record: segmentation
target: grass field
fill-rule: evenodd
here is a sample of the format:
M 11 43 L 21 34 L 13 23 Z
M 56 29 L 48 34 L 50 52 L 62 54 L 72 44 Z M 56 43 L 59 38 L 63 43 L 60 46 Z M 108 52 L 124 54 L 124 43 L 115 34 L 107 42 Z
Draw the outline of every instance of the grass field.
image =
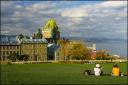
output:
M 46 63 L 44 64 L 23 64 L 17 65 L 19 64 L 11 65 L 1 65 L 1 84 L 98 84 L 114 84 L 112 85 L 120 84 L 124 85 L 127 84 L 127 77 L 125 76 L 117 77 L 113 77 L 109 75 L 105 75 L 110 73 L 113 65 L 113 63 L 102 64 L 104 73 L 105 74 L 102 76 L 97 77 L 93 75 L 87 76 L 83 75 L 83 71 L 86 69 L 90 69 L 89 68 L 93 70 L 93 69 L 95 66 L 95 64 L 60 64 Z M 120 67 L 122 72 L 125 73 L 126 73 L 127 67 L 127 63 L 122 63 L 118 64 Z

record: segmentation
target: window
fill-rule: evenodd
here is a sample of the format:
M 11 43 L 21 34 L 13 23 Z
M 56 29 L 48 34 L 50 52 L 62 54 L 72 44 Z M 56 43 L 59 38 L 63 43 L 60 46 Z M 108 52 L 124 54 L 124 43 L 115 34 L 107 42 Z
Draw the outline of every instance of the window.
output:
M 2 46 L 3 50 L 5 49 L 5 46 Z
M 7 50 L 9 46 L 6 46 L 6 48 Z
M 35 50 L 35 53 L 38 53 L 38 50 Z
M 10 49 L 12 49 L 12 46 L 10 46 Z
M 1 55 L 3 55 L 3 52 L 1 52 L 0 51 Z
M 15 46 L 13 46 L 13 49 L 15 49 Z
M 2 45 L 1 47 L 0 45 L 0 49 L 3 49 Z
M 3 55 L 5 55 L 5 52 L 3 50 Z
M 10 46 L 9 45 L 5 48 L 9 49 Z
M 10 49 L 10 46 L 8 46 L 8 49 Z
M 9 54 L 8 50 L 7 52 L 7 56 Z
M 1 49 L 4 49 L 4 46 L 1 46 Z
M 17 54 L 19 54 L 19 51 L 17 51 Z
M 17 49 L 19 49 L 19 46 L 17 46 Z
M 10 51 L 10 54 L 12 54 L 12 51 Z

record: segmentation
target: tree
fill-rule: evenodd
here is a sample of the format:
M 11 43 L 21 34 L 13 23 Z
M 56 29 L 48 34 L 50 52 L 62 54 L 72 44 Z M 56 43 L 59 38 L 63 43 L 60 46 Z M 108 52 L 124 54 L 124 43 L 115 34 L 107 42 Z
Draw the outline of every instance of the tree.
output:
M 35 32 L 37 33 L 34 33 L 33 38 L 36 39 L 42 39 L 43 35 L 42 37 L 42 31 L 43 30 L 39 29 Z
M 111 59 L 109 55 L 110 54 L 106 54 L 108 53 L 104 50 L 99 50 L 96 55 L 96 60 L 107 60 Z
M 24 36 L 25 35 L 21 34 L 19 35 L 18 36 L 19 41 L 20 40 L 24 38 Z
M 59 40 L 58 43 L 60 46 L 60 53 L 59 51 L 61 58 L 60 56 L 60 60 L 66 60 L 68 55 L 69 47 L 69 41 L 63 40 Z
M 20 60 L 24 61 L 28 61 L 29 55 L 27 55 L 23 54 L 25 55 L 20 55 Z
M 89 53 L 85 45 L 81 43 L 79 44 L 74 44 L 72 48 L 71 50 L 70 48 L 69 55 L 72 59 L 82 60 L 89 59 L 90 59 Z
M 24 35 L 25 40 L 26 39 L 30 39 L 30 37 L 26 35 Z
M 29 56 L 27 55 L 19 55 L 18 53 L 14 53 L 12 54 L 7 57 L 9 61 L 10 59 L 13 63 L 14 62 L 18 60 L 19 61 L 24 61 L 22 60 L 27 61 Z
M 13 62 L 17 61 L 18 59 L 19 61 L 19 54 L 17 53 L 13 53 L 11 54 L 7 57 L 7 58 Z
M 86 47 L 86 45 L 80 42 L 79 43 L 76 41 L 75 41 L 77 44 L 70 43 L 72 42 L 63 38 L 62 40 L 58 40 L 60 41 L 58 42 L 60 46 L 60 53 L 59 54 L 61 55 L 59 55 L 62 61 L 63 60 L 69 60 L 73 59 L 80 60 L 89 59 L 90 58 L 88 50 Z

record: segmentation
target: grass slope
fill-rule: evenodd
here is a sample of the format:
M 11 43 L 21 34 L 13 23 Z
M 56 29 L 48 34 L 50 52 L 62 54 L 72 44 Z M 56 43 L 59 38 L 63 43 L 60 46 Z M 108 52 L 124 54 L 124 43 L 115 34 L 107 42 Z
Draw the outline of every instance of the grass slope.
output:
M 1 65 L 1 84 L 115 84 L 113 85 L 119 84 L 123 84 L 123 85 L 127 84 L 127 78 L 126 76 L 118 77 L 113 77 L 109 75 L 105 75 L 103 76 L 97 77 L 93 75 L 89 76 L 85 76 L 82 74 L 85 69 L 89 69 L 89 68 L 93 70 L 93 69 L 95 66 L 95 64 L 52 64 L 48 63 L 46 64 L 31 64 L 13 65 Z M 109 74 L 111 71 L 113 64 L 109 64 L 110 63 L 106 64 L 102 64 L 103 68 L 104 74 Z M 118 65 L 121 67 L 121 71 L 124 73 L 126 73 L 127 68 L 127 64 L 126 63 L 122 63 Z

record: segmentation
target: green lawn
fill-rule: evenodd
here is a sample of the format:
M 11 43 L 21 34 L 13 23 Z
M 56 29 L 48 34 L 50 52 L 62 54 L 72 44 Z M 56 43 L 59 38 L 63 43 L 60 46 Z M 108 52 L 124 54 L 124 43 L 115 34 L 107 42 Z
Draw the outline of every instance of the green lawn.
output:
M 127 84 L 127 77 L 125 76 L 117 77 L 113 77 L 109 75 L 105 75 L 98 77 L 97 77 L 93 75 L 89 76 L 85 76 L 82 74 L 84 70 L 89 68 L 93 70 L 93 67 L 95 67 L 95 64 L 58 64 L 46 63 L 44 64 L 29 64 L 11 65 L 1 65 L 1 83 L 4 84 L 115 84 L 113 85 L 119 84 L 123 84 L 123 85 Z M 102 64 L 103 68 L 104 74 L 109 74 L 111 71 L 113 64 L 114 63 L 110 63 L 106 64 Z M 124 73 L 126 73 L 127 67 L 127 63 L 119 63 L 121 64 L 117 64 L 121 67 L 121 71 Z

